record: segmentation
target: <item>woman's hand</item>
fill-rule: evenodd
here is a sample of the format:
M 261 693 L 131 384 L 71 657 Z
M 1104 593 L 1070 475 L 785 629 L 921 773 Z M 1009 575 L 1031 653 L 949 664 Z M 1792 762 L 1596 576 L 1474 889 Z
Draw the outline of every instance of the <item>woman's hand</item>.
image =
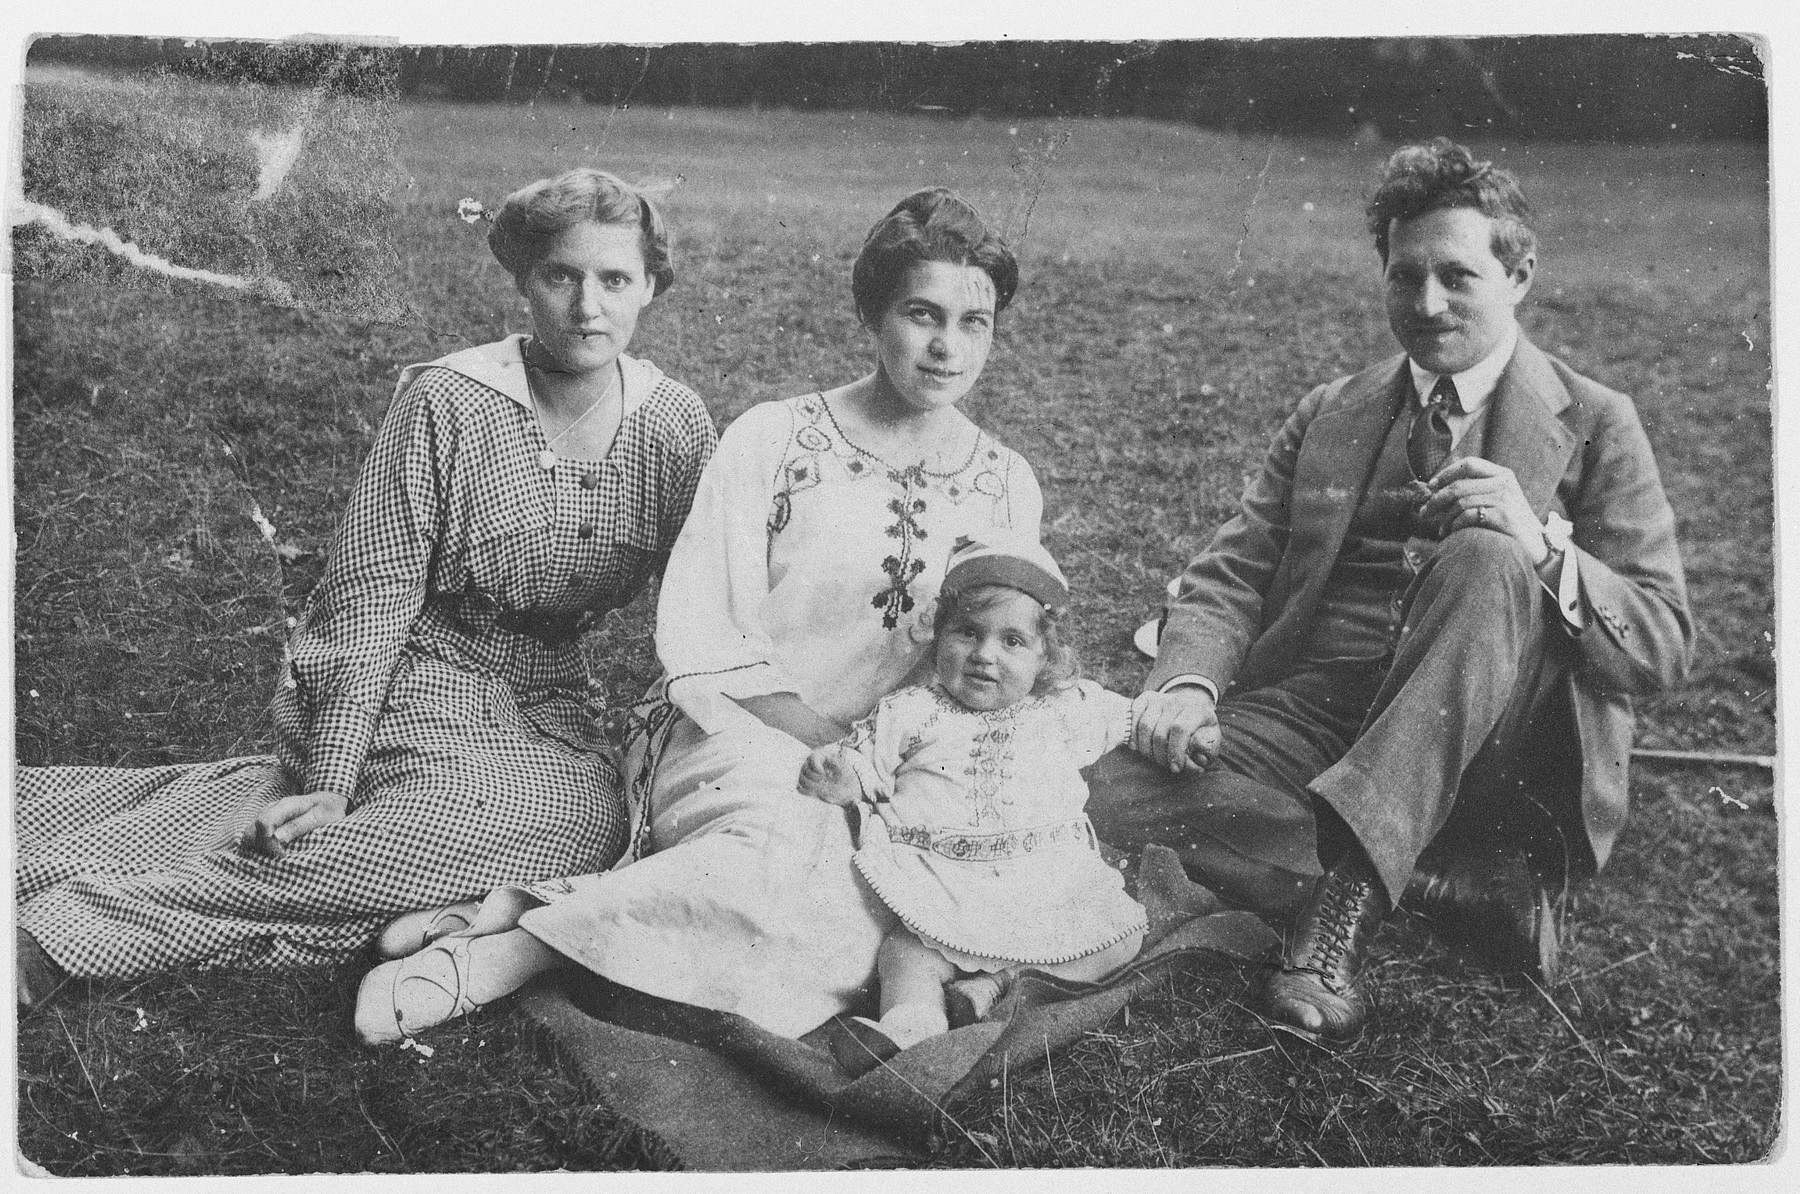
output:
M 793 693 L 782 692 L 743 698 L 730 698 L 741 707 L 771 727 L 786 733 L 812 748 L 831 743 L 843 737 L 847 728 L 819 714 Z
M 798 788 L 800 793 L 839 806 L 855 805 L 864 795 L 861 781 L 844 748 L 836 744 L 828 744 L 814 749 L 808 756 L 799 773 Z
M 338 793 L 321 791 L 286 797 L 274 801 L 264 808 L 252 826 L 245 832 L 242 844 L 255 851 L 279 858 L 287 846 L 317 828 L 342 819 L 346 815 L 347 799 Z

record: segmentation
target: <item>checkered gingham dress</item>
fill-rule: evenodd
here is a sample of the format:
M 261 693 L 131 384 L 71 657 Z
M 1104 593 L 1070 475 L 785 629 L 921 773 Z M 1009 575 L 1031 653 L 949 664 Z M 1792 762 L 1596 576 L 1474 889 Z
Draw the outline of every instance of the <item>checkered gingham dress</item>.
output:
M 86 767 L 29 768 L 18 771 L 18 922 L 72 975 L 130 977 L 178 965 L 272 966 L 342 960 L 363 947 L 397 913 L 482 894 L 498 886 L 604 869 L 619 857 L 628 837 L 620 781 L 600 739 L 578 634 L 601 612 L 624 605 L 667 558 L 716 437 L 700 399 L 647 363 L 621 357 L 625 414 L 611 453 L 597 465 L 550 454 L 532 408 L 517 337 L 407 370 L 350 501 L 325 576 L 292 638 L 275 701 L 276 755 L 141 770 Z M 304 836 L 277 859 L 237 848 L 237 836 L 273 798 L 317 789 L 349 793 L 349 815 Z

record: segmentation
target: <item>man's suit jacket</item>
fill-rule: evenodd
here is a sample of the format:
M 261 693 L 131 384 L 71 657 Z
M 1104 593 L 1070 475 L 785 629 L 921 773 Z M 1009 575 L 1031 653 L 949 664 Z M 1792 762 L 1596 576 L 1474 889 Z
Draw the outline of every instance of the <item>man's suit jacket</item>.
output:
M 1568 641 L 1572 657 L 1560 695 L 1576 723 L 1565 778 L 1572 793 L 1577 785 L 1594 866 L 1603 865 L 1628 813 L 1627 766 L 1633 728 L 1631 697 L 1673 686 L 1686 674 L 1693 637 L 1673 519 L 1650 447 L 1630 399 L 1575 372 L 1522 337 L 1491 396 L 1484 457 L 1511 468 L 1538 519 L 1553 509 L 1572 523 L 1586 629 Z M 1151 690 L 1184 673 L 1202 675 L 1226 690 L 1249 690 L 1278 679 L 1294 662 L 1391 423 L 1413 396 L 1405 356 L 1399 356 L 1308 393 L 1275 436 L 1258 477 L 1248 487 L 1239 510 L 1185 572 L 1164 629 L 1158 659 L 1144 686 Z

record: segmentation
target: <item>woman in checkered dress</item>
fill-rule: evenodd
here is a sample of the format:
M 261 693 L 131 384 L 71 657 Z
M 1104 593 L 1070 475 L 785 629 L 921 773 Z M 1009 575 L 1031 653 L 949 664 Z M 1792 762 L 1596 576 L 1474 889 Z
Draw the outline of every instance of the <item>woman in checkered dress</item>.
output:
M 326 574 L 291 639 L 275 702 L 275 755 L 146 770 L 75 767 L 23 769 L 18 773 L 18 992 L 22 1004 L 43 996 L 63 975 L 128 977 L 179 965 L 270 966 L 342 960 L 368 945 L 395 915 L 517 883 L 609 867 L 626 847 L 628 829 L 620 778 L 601 745 L 579 636 L 601 612 L 623 606 L 665 562 L 716 440 L 708 412 L 691 391 L 624 353 L 642 309 L 672 282 L 666 229 L 650 198 L 603 172 L 582 169 L 523 188 L 500 207 L 488 240 L 532 309 L 535 331 L 407 369 L 344 516 Z
M 661 592 L 655 643 L 666 674 L 639 708 L 629 758 L 636 861 L 608 872 L 499 892 L 465 913 L 473 927 L 369 972 L 358 998 L 357 1030 L 368 1041 L 392 1041 L 499 996 L 541 970 L 572 963 L 649 994 L 741 1015 L 778 1034 L 801 1036 L 865 996 L 891 915 L 853 871 L 851 837 L 841 810 L 797 793 L 798 773 L 810 747 L 834 740 L 929 661 L 934 600 L 953 544 L 1003 528 L 1036 540 L 1042 499 L 1029 464 L 973 424 L 957 407 L 983 370 L 997 317 L 1017 287 L 1012 253 L 959 198 L 938 188 L 911 195 L 871 230 L 852 274 L 857 310 L 876 347 L 876 370 L 844 387 L 753 407 L 727 429 L 671 557 Z

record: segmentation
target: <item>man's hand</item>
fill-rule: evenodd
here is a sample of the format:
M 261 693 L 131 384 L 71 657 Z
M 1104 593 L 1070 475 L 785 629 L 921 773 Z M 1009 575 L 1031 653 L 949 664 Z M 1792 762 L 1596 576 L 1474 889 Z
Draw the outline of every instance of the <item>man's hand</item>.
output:
M 1526 501 L 1513 470 L 1479 457 L 1464 457 L 1451 461 L 1426 484 L 1431 493 L 1420 509 L 1421 518 L 1440 527 L 1443 535 L 1468 527 L 1485 527 L 1511 536 L 1525 547 L 1533 567 L 1541 566 L 1550 553 L 1542 525 Z
M 1183 684 L 1170 691 L 1143 693 L 1134 702 L 1134 726 L 1131 747 L 1172 774 L 1203 769 L 1217 753 L 1221 740 L 1214 699 L 1205 688 Z
M 833 743 L 815 748 L 808 756 L 799 773 L 798 788 L 800 793 L 839 806 L 855 805 L 863 796 L 862 784 L 846 751 L 841 745 Z
M 251 827 L 246 830 L 242 842 L 244 846 L 272 857 L 280 857 L 288 845 L 321 826 L 340 820 L 346 815 L 347 799 L 338 793 L 321 791 L 286 797 L 274 801 L 264 808 Z

